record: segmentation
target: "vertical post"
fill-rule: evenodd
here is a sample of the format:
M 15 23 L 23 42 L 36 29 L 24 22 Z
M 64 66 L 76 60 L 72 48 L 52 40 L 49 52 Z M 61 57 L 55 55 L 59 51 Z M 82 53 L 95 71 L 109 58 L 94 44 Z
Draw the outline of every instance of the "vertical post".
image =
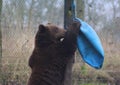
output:
M 66 28 L 72 21 L 72 7 L 71 7 L 73 0 L 64 0 L 64 26 L 65 30 Z
M 71 23 L 72 23 L 72 7 L 71 6 L 73 2 L 73 0 L 64 0 L 64 28 L 66 29 L 67 26 Z M 72 58 L 68 60 L 70 61 L 68 61 L 66 70 L 65 77 L 64 85 L 72 85 L 72 69 L 74 58 L 75 57 L 70 57 Z
M 73 18 L 72 20 L 73 16 L 74 17 L 73 15 L 75 15 L 75 9 L 73 10 L 72 6 L 74 2 L 74 0 L 63 0 L 65 1 L 64 4 L 64 28 L 66 29 L 67 26 L 71 23 L 72 23 Z M 72 85 L 72 69 L 74 58 L 75 57 L 71 57 L 71 58 L 68 63 L 66 71 L 65 80 L 64 85 Z M 84 0 L 76 0 L 76 2 L 77 8 L 76 6 L 77 10 L 77 17 L 83 19 L 84 21 Z

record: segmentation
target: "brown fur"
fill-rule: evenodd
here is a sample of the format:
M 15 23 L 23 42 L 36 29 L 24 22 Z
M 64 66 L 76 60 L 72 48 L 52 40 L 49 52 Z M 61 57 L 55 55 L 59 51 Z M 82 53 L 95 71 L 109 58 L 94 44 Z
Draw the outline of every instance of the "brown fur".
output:
M 50 24 L 46 25 L 47 26 L 41 25 L 40 24 L 39 29 L 36 35 L 35 40 L 35 47 L 31 56 L 30 55 L 29 63 L 30 68 L 31 66 L 32 71 L 28 84 L 29 85 L 64 85 L 65 80 L 66 76 L 67 65 L 70 63 L 69 61 L 74 55 L 76 48 L 76 39 L 79 32 L 80 23 L 75 22 L 70 26 L 69 26 L 67 30 L 63 29 L 61 29 L 58 27 L 54 25 Z

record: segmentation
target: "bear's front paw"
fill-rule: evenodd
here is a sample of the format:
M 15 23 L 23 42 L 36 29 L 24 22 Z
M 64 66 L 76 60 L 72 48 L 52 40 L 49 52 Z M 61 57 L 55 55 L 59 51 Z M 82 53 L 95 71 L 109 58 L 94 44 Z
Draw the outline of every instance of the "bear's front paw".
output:
M 72 27 L 75 32 L 79 32 L 81 24 L 81 23 L 77 21 L 73 21 L 72 26 Z
M 77 21 L 73 21 L 72 26 L 76 28 L 80 28 L 81 24 L 81 23 Z

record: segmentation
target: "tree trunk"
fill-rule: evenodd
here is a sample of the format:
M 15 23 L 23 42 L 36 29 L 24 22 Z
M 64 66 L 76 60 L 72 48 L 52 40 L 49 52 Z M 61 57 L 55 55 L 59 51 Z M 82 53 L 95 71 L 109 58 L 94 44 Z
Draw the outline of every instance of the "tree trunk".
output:
M 2 61 L 2 38 L 1 25 L 1 20 L 2 16 L 1 18 L 2 6 L 2 0 L 0 0 L 0 73 L 1 73 Z
M 85 7 L 84 0 L 76 0 L 76 6 L 77 4 L 76 9 L 77 13 L 76 11 L 77 14 L 77 17 L 82 19 L 83 21 L 84 19 L 84 9 Z
M 33 0 L 32 1 L 30 5 L 28 18 L 28 29 L 31 29 L 32 15 L 32 12 L 35 1 Z
M 77 17 L 83 20 L 84 20 L 84 16 L 85 4 L 84 0 L 76 0 L 76 4 L 77 2 L 76 6 L 77 4 L 76 9 L 77 12 L 75 13 L 77 13 Z M 82 74 L 86 73 L 86 68 L 85 63 L 82 58 L 79 52 L 77 50 L 77 57 L 76 55 L 77 58 L 75 59 L 78 59 L 78 61 L 80 64 L 82 71 L 81 69 L 81 73 L 84 73 Z M 83 62 L 79 62 L 79 59 L 82 61 Z M 77 62 L 77 61 L 76 60 L 76 62 Z

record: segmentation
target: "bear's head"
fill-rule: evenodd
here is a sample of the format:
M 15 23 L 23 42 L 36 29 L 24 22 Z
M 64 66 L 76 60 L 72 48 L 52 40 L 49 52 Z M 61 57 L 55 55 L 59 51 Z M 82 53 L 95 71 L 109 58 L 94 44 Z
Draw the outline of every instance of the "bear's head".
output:
M 53 25 L 49 23 L 50 24 L 45 25 L 41 24 L 40 26 L 39 24 L 39 28 L 35 38 L 35 43 L 36 47 L 45 47 L 51 45 L 55 44 L 53 45 L 60 43 L 64 40 L 64 37 L 66 30 L 62 28 L 60 28 L 57 26 Z

